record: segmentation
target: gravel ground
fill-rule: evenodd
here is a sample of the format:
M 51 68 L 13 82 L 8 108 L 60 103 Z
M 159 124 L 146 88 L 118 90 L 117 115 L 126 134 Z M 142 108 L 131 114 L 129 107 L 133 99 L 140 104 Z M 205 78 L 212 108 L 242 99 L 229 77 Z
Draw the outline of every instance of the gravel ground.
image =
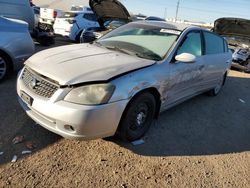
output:
M 15 88 L 15 76 L 0 84 L 0 151 L 4 152 L 0 157 L 0 187 L 179 187 L 250 187 L 250 83 L 250 74 L 231 71 L 223 91 L 216 97 L 209 97 L 205 95 L 200 95 L 161 114 L 144 138 L 145 144 L 134 146 L 129 143 L 122 142 L 115 138 L 101 139 L 89 141 L 73 141 L 64 139 L 48 131 L 36 124 L 26 115 L 18 104 Z M 26 145 L 30 140 L 36 147 L 31 154 L 21 155 L 22 150 L 26 150 Z M 24 136 L 23 143 L 12 145 L 12 139 L 16 136 Z M 67 41 L 57 39 L 57 45 L 64 45 Z M 15 154 L 18 158 L 14 164 L 10 162 Z M 45 49 L 37 46 L 37 51 Z

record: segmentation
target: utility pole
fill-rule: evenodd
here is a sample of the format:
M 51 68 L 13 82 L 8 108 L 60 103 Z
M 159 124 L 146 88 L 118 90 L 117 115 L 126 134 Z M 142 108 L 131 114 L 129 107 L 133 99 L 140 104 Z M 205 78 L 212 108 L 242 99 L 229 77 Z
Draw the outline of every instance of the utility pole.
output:
M 168 18 L 167 17 L 167 8 L 165 8 L 164 15 L 164 19 Z
M 180 0 L 178 0 L 177 4 L 176 11 L 175 21 L 177 21 L 179 8 L 180 2 Z

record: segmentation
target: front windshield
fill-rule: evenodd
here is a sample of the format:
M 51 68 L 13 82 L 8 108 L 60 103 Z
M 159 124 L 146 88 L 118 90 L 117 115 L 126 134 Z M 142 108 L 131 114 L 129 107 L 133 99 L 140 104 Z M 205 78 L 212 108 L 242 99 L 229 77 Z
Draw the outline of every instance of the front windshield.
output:
M 146 24 L 132 23 L 120 27 L 112 31 L 97 41 L 98 44 L 112 50 L 116 50 L 143 58 L 155 60 L 159 61 L 163 59 L 166 54 L 176 40 L 180 32 L 172 29 L 163 28 L 158 26 Z

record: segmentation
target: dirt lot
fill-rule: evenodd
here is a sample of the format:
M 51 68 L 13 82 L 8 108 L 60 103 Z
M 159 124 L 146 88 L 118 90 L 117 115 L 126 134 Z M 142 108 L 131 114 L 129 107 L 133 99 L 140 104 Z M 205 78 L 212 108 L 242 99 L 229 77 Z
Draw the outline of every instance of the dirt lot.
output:
M 18 103 L 15 88 L 16 77 L 14 76 L 0 85 L 0 151 L 4 152 L 0 157 L 0 187 L 250 187 L 250 75 L 232 71 L 223 90 L 217 97 L 209 97 L 205 95 L 201 95 L 161 114 L 159 118 L 151 128 L 148 134 L 144 137 L 145 143 L 137 146 L 122 142 L 114 138 L 93 140 L 94 141 L 72 141 L 64 139 L 44 129 L 32 121 L 23 111 Z M 21 155 L 21 151 L 25 150 L 25 144 L 29 141 L 35 142 L 36 147 L 30 155 Z M 23 135 L 26 139 L 21 143 L 13 146 L 12 139 L 18 135 Z M 14 155 L 19 156 L 16 163 L 10 162 Z M 60 45 L 65 43 L 65 41 L 56 42 Z M 37 50 L 45 49 L 37 46 Z

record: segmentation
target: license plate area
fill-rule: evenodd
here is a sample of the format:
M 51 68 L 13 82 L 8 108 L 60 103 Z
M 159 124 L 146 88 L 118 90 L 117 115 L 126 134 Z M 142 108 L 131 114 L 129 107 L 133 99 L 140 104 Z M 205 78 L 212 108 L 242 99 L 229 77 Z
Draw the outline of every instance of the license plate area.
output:
M 33 100 L 33 98 L 29 96 L 29 95 L 22 91 L 21 90 L 21 95 L 20 93 L 21 98 L 28 106 L 32 106 Z

